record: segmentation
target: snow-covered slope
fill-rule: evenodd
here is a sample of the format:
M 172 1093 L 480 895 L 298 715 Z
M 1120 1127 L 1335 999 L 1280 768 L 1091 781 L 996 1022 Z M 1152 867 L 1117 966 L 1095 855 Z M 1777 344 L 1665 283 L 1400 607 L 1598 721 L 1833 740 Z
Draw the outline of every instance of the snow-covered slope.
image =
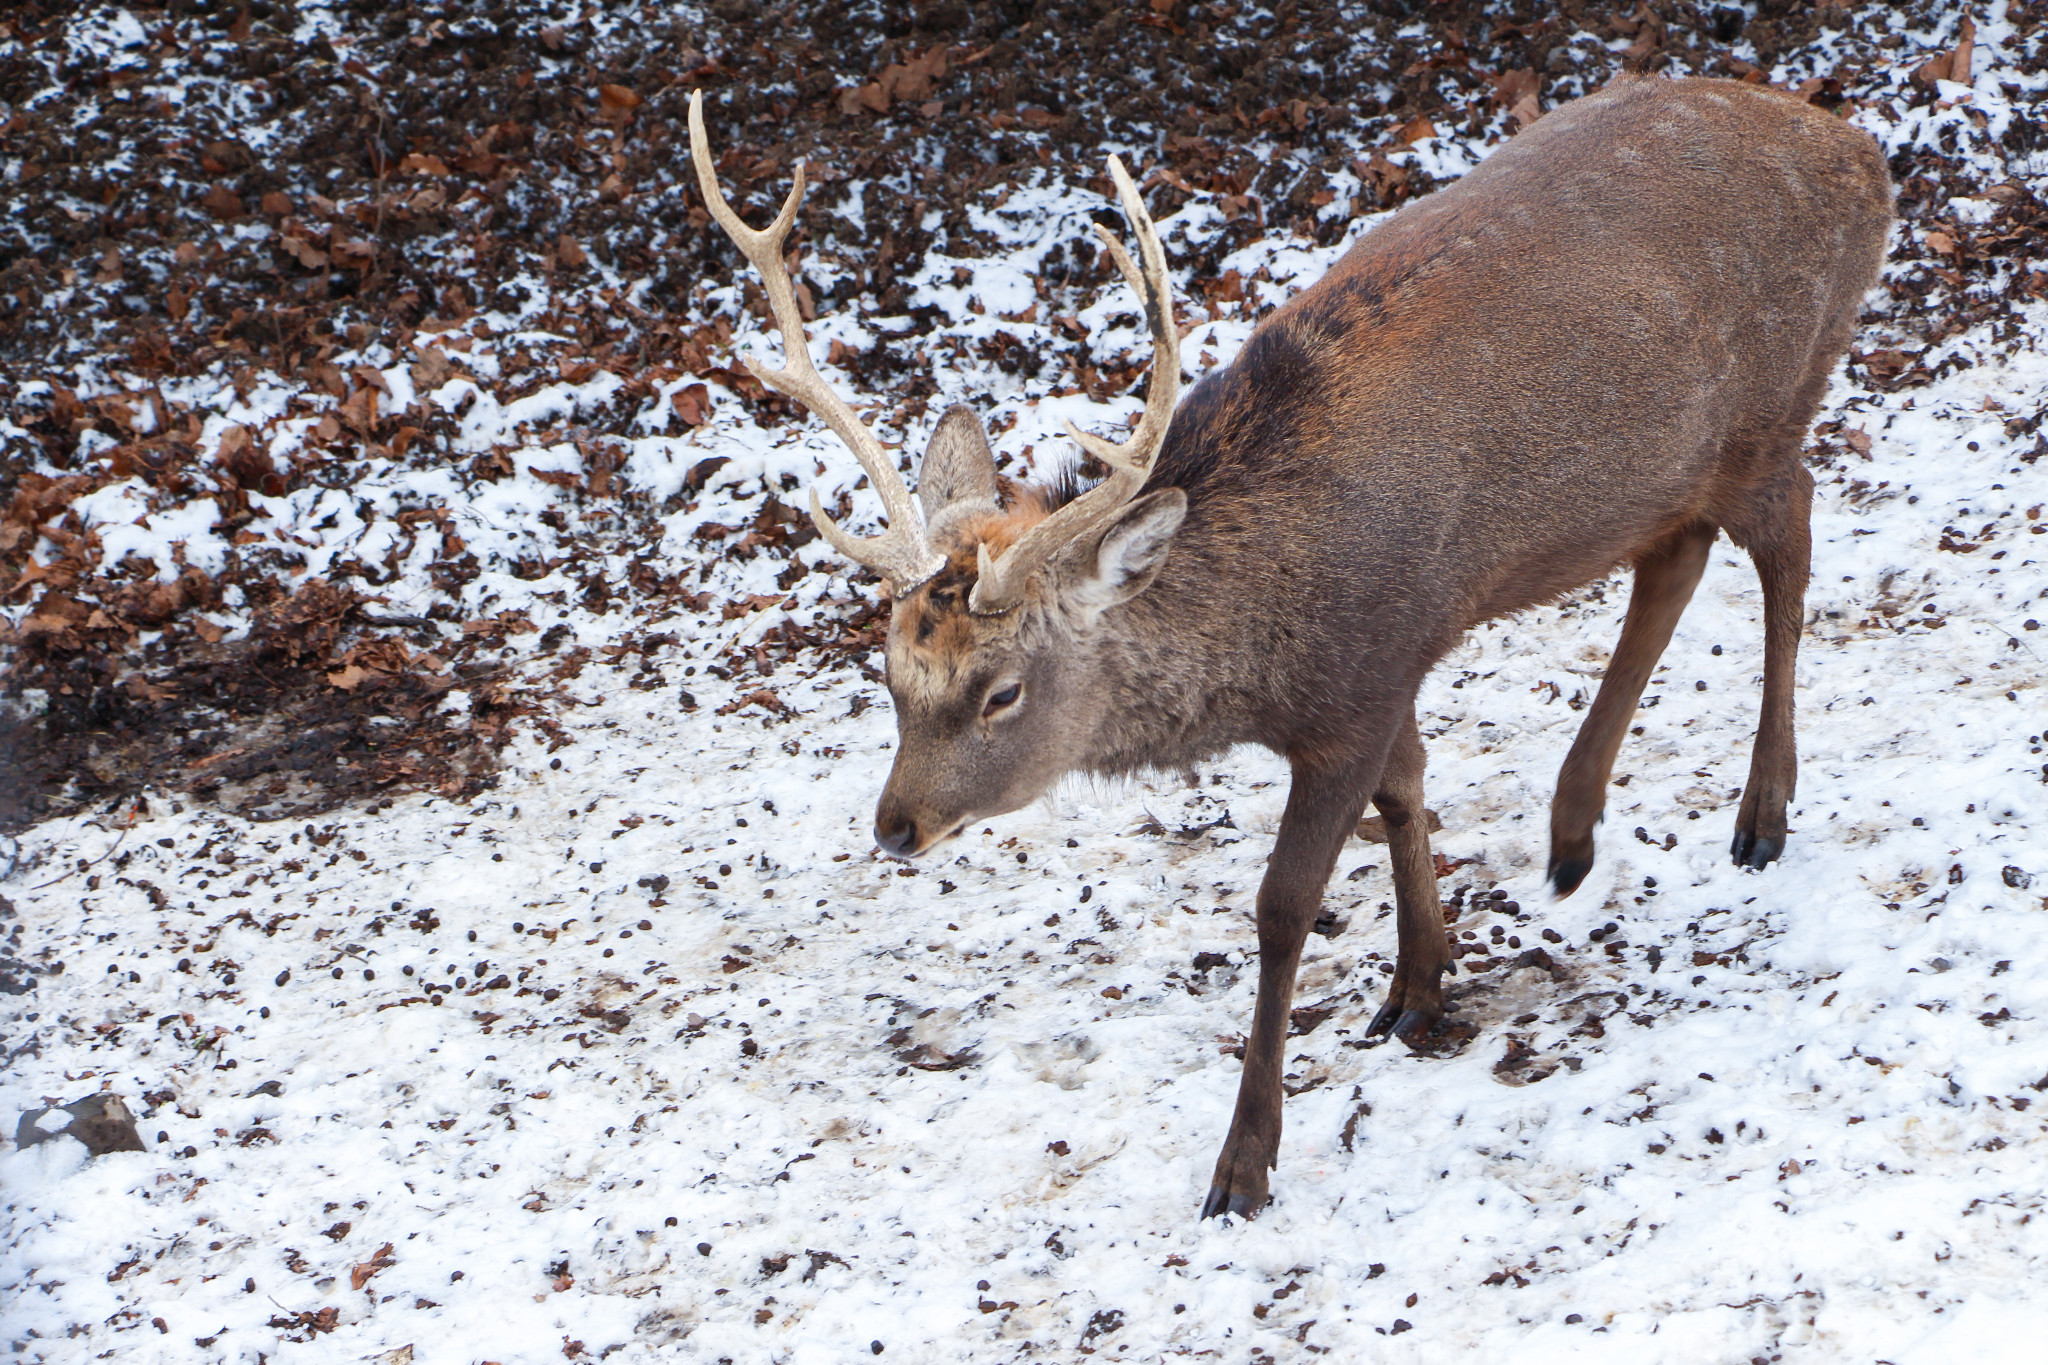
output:
M 977 826 L 947 859 L 911 869 L 876 857 L 867 828 L 894 736 L 869 649 L 793 650 L 770 676 L 732 674 L 772 627 L 843 618 L 859 588 L 822 573 L 784 600 L 769 560 L 709 559 L 701 524 L 745 525 L 785 474 L 851 486 L 853 461 L 819 432 L 765 432 L 737 414 L 636 438 L 620 476 L 665 498 L 707 457 L 726 458 L 650 554 L 754 613 L 673 607 L 606 652 L 608 624 L 541 577 L 486 576 L 490 602 L 597 652 L 532 665 L 556 727 L 513 740 L 495 791 L 466 805 L 418 794 L 306 823 L 249 823 L 166 793 L 28 830 L 0 886 L 9 946 L 34 983 L 12 999 L 0 1115 L 110 1089 L 129 1100 L 147 1151 L 92 1157 L 68 1138 L 3 1151 L 5 1340 L 21 1360 L 759 1361 L 1115 1359 L 1334 1360 L 2031 1360 L 2048 1325 L 2048 1031 L 2047 755 L 2048 483 L 2033 426 L 2048 398 L 2048 306 L 2019 292 L 2003 309 L 1903 357 L 1936 377 L 1888 390 L 1882 358 L 1838 381 L 1816 443 L 1815 569 L 1799 681 L 1802 781 L 1786 858 L 1759 875 L 1729 867 L 1725 852 L 1756 713 L 1762 645 L 1755 578 L 1738 551 L 1718 550 L 1624 750 L 1594 874 L 1561 905 L 1539 887 L 1549 787 L 1621 624 L 1625 580 L 1475 633 L 1424 690 L 1431 788 L 1465 960 L 1453 994 L 1477 1036 L 1454 1056 L 1424 1058 L 1362 1040 L 1394 951 L 1384 846 L 1350 846 L 1329 895 L 1342 932 L 1310 941 L 1275 1205 L 1248 1225 L 1195 1219 L 1238 1080 L 1232 1047 L 1251 1016 L 1252 900 L 1286 789 L 1281 765 L 1253 752 L 1156 785 L 1069 787 L 1037 809 Z M 2040 175 L 1997 141 L 2042 82 L 2002 65 L 2014 32 L 1999 9 L 1979 28 L 1976 80 L 1917 110 L 1874 101 L 1856 117 L 1897 151 L 1963 142 L 1986 187 Z M 989 223 L 1006 255 L 930 263 L 922 290 L 973 338 L 979 315 L 1100 201 L 1051 184 Z M 1001 376 L 966 347 L 936 374 L 943 394 L 993 385 L 1006 457 L 1044 468 L 1062 415 L 1107 424 L 1099 406 Z M 528 448 L 505 480 L 445 490 L 466 536 L 534 536 L 575 448 Z M 1338 251 L 1273 236 L 1227 262 L 1276 296 L 1311 282 Z M 1228 361 L 1252 323 L 1226 307 L 1185 340 L 1190 371 Z M 1139 350 L 1126 303 L 1109 293 L 1083 321 L 1102 356 Z M 317 543 L 347 512 L 297 494 L 272 515 Z M 1448 172 L 1480 153 L 1443 139 L 1397 154 Z M 1864 353 L 1902 346 L 1895 312 L 1858 344 Z M 1198 201 L 1168 231 L 1184 240 L 1220 214 Z M 1989 197 L 1950 206 L 1955 221 L 1998 211 Z M 1909 239 L 1893 278 L 1927 269 Z

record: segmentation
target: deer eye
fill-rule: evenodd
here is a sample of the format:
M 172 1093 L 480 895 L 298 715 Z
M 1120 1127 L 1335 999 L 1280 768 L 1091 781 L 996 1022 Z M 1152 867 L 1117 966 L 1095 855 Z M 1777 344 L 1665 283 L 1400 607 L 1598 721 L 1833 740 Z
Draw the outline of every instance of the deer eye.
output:
M 984 716 L 990 716 L 1015 704 L 1021 693 L 1021 685 L 1013 683 L 989 695 L 984 704 Z

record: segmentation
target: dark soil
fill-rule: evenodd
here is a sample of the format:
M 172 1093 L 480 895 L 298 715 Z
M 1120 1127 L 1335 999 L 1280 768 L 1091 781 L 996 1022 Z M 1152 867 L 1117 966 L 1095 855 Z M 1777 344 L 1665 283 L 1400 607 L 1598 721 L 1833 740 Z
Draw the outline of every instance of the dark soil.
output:
M 423 335 L 546 291 L 545 328 L 571 341 L 512 355 L 497 389 L 508 398 L 571 371 L 614 370 L 632 397 L 681 372 L 720 378 L 767 425 L 796 414 L 733 369 L 708 288 L 731 282 L 739 259 L 696 200 L 684 121 L 689 92 L 703 89 L 727 193 L 761 222 L 802 162 L 814 185 L 800 221 L 804 258 L 840 267 L 817 307 L 905 314 L 904 280 L 943 233 L 950 254 L 974 254 L 966 210 L 1043 175 L 1096 184 L 1108 149 L 1140 166 L 1155 216 L 1207 195 L 1232 215 L 1231 230 L 1180 264 L 1213 296 L 1220 257 L 1269 232 L 1335 239 L 1345 224 L 1317 219 L 1333 174 L 1349 168 L 1369 187 L 1353 211 L 1385 207 L 1431 188 L 1375 153 L 1432 128 L 1482 137 L 1529 93 L 1545 108 L 1598 86 L 1623 66 L 1739 76 L 1806 51 L 1823 29 L 1845 29 L 1842 64 L 1793 70 L 1816 102 L 1929 101 L 1928 88 L 1895 89 L 1903 52 L 1881 44 L 1886 11 L 1911 10 L 1928 29 L 1939 8 L 1762 0 L 1750 9 L 1680 0 L 1283 1 L 1268 14 L 1182 0 L 760 6 L 711 0 L 703 27 L 647 5 L 353 4 L 339 7 L 344 33 L 319 36 L 284 2 L 139 8 L 140 45 L 66 49 L 73 5 L 28 0 L 0 19 L 0 161 L 20 159 L 0 228 L 0 401 L 26 435 L 0 437 L 0 598 L 35 604 L 27 629 L 0 634 L 0 701 L 47 693 L 47 711 L 0 720 L 0 828 L 158 786 L 210 797 L 257 817 L 294 815 L 397 786 L 475 792 L 515 717 L 542 704 L 514 692 L 489 629 L 448 651 L 440 632 L 380 621 L 375 592 L 394 567 L 345 562 L 328 583 L 294 580 L 288 558 L 253 544 L 217 579 L 188 567 L 174 585 L 155 582 L 157 566 L 105 566 L 63 508 L 111 479 L 139 476 L 166 502 L 212 499 L 225 530 L 250 521 L 249 492 L 350 483 L 370 455 L 498 478 L 490 457 L 455 457 L 439 412 L 389 412 L 331 357 L 379 338 L 403 355 Z M 1897 160 L 1903 216 L 1955 243 L 1897 286 L 1887 337 L 1859 360 L 1876 383 L 1917 383 L 1913 348 L 2041 294 L 2042 205 L 2015 184 L 1991 224 L 1943 219 L 1950 195 L 1987 189 L 1959 151 Z M 201 451 L 198 418 L 163 390 L 192 374 L 294 384 L 346 401 L 331 436 L 280 465 L 260 449 Z M 645 543 L 651 508 L 606 474 L 603 418 L 575 428 L 591 469 L 575 490 L 589 513 L 575 529 L 591 555 Z M 943 320 L 913 310 L 910 331 L 850 360 L 863 382 L 913 418 L 934 390 L 919 345 Z M 1079 241 L 1046 267 L 1041 302 L 1066 312 L 1110 278 L 1107 260 Z M 627 613 L 679 600 L 679 575 L 586 581 L 584 604 Z M 196 617 L 232 588 L 263 611 L 265 625 L 246 643 L 218 645 Z M 770 497 L 756 544 L 784 556 L 809 530 Z M 1019 360 L 1106 387 L 1077 348 Z M 451 590 L 478 570 L 456 538 L 434 573 Z M 2029 152 L 2048 135 L 2026 114 L 2002 136 L 2006 152 Z M 862 226 L 831 210 L 863 183 Z M 2022 31 L 2040 26 L 2048 3 L 2013 4 Z M 653 286 L 625 300 L 599 267 Z M 52 565 L 30 561 L 40 533 L 64 551 Z M 453 687 L 473 694 L 471 714 L 443 714 Z

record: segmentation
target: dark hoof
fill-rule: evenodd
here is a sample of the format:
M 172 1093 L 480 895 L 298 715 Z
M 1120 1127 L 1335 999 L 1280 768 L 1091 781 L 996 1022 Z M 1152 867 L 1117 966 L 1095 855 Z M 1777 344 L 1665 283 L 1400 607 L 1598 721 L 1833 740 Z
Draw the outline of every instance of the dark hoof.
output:
M 1784 841 L 1783 837 L 1762 836 L 1738 830 L 1733 838 L 1731 849 L 1732 860 L 1738 865 L 1760 870 L 1779 857 L 1783 851 Z
M 1434 1034 L 1443 1018 L 1441 1011 L 1405 1007 L 1402 1003 L 1390 1000 L 1378 1010 L 1365 1031 L 1368 1038 L 1392 1036 L 1414 1051 L 1427 1053 L 1439 1050 Z
M 1579 858 L 1575 857 L 1554 861 L 1549 870 L 1549 876 L 1556 898 L 1563 899 L 1573 893 L 1581 884 L 1590 871 L 1593 864 L 1591 857 Z
M 1410 1009 L 1403 1012 L 1393 1028 L 1393 1036 L 1414 1051 L 1422 1052 L 1432 1050 L 1431 1034 L 1442 1020 L 1442 1014 Z
M 1235 1193 L 1219 1186 L 1212 1186 L 1203 1204 L 1200 1217 L 1204 1219 L 1220 1216 L 1229 1216 L 1247 1220 L 1255 1216 L 1269 1200 L 1267 1196 L 1254 1197 L 1243 1193 Z

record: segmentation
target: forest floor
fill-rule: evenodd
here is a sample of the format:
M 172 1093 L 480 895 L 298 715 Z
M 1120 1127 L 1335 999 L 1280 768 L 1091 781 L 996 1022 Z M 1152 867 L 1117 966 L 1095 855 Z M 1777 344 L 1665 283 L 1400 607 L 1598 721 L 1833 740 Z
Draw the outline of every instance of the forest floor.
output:
M 1333 1359 L 2022 1360 L 2048 1330 L 2048 986 L 2045 666 L 2048 608 L 2048 178 L 2043 5 L 1827 4 L 1040 4 L 771 10 L 688 6 L 251 5 L 208 13 L 26 2 L 0 18 L 0 1040 L 0 1280 L 8 1348 L 21 1360 L 287 1361 Z M 1549 788 L 1621 624 L 1625 578 L 1476 631 L 1422 694 L 1454 934 L 1459 1045 L 1429 1058 L 1363 1039 L 1394 950 L 1383 845 L 1349 847 L 1304 969 L 1275 1205 L 1246 1224 L 1194 1218 L 1229 1114 L 1253 989 L 1251 903 L 1286 789 L 1278 760 L 1244 752 L 1172 780 L 1068 787 L 916 868 L 880 859 L 867 832 L 895 733 L 879 673 L 888 606 L 796 510 L 814 478 L 863 527 L 879 512 L 839 444 L 738 366 L 764 350 L 758 297 L 689 183 L 683 105 L 700 88 L 729 192 L 759 222 L 805 165 L 802 274 L 822 366 L 890 440 L 915 450 L 948 402 L 984 412 L 1006 474 L 1044 477 L 1070 458 L 1061 419 L 1103 428 L 1138 410 L 1147 346 L 1130 297 L 1089 242 L 1111 151 L 1139 170 L 1176 274 L 1188 374 L 1227 365 L 1260 319 L 1392 212 L 1623 68 L 1759 79 L 1799 91 L 1882 140 L 1901 193 L 1893 253 L 1807 452 L 1820 489 L 1800 686 L 1802 779 L 1786 858 L 1759 875 L 1725 861 L 1756 712 L 1762 629 L 1754 573 L 1723 543 L 1625 746 L 1592 878 L 1556 905 L 1540 889 Z M 96 1123 L 50 1108 L 118 1099 Z

